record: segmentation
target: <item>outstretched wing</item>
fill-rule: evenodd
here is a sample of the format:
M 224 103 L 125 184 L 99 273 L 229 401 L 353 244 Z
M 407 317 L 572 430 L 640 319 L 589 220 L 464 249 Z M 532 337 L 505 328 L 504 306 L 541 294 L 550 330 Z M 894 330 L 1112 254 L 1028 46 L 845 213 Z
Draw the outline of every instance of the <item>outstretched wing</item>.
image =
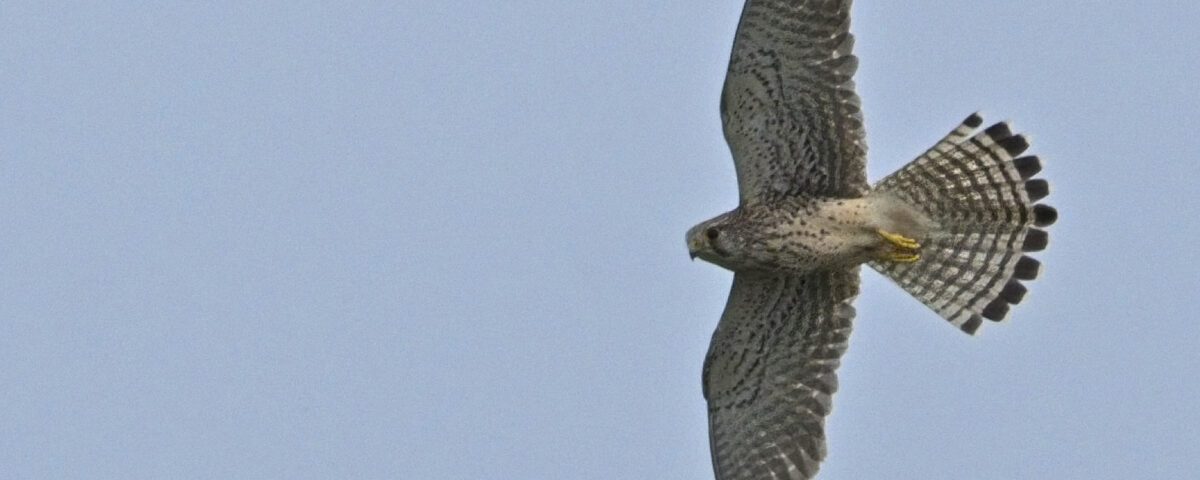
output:
M 705 363 L 703 383 L 709 414 L 710 446 L 717 480 L 806 479 L 815 475 L 825 454 L 824 419 L 831 409 L 831 398 L 837 387 L 835 372 L 848 340 L 855 309 L 849 304 L 858 293 L 858 266 L 847 270 L 817 271 L 801 276 L 737 272 L 726 308 L 713 337 Z
M 865 140 L 859 99 L 855 92 L 852 77 L 857 68 L 857 58 L 852 54 L 853 38 L 849 31 L 851 0 L 747 0 L 737 31 L 721 100 L 724 133 L 735 162 L 742 204 L 801 194 L 847 198 L 865 196 L 867 189 L 865 166 Z

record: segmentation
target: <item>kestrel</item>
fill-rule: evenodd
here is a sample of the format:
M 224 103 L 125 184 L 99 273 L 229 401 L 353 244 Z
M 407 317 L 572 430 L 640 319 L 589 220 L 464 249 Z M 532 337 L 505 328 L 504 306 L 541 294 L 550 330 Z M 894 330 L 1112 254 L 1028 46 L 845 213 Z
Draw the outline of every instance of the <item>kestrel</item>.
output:
M 724 133 L 735 163 L 739 190 L 738 208 L 692 227 L 686 235 L 690 254 L 735 272 L 729 299 L 712 339 L 703 370 L 703 392 L 708 404 L 711 453 L 717 480 L 807 479 L 814 476 L 826 454 L 824 424 L 837 384 L 835 371 L 846 348 L 855 311 L 851 304 L 859 289 L 859 265 L 866 262 L 961 330 L 973 334 L 986 319 L 999 322 L 1027 291 L 1020 281 L 1035 279 L 1041 264 L 1025 254 L 1047 247 L 1046 227 L 1058 218 L 1054 208 L 1036 203 L 1050 193 L 1046 180 L 1030 179 L 1042 169 L 1038 157 L 1023 156 L 1029 141 L 1002 122 L 977 132 L 984 120 L 974 113 L 909 164 L 871 186 L 866 182 L 863 119 L 852 77 L 858 66 L 849 29 L 851 0 L 747 0 L 742 13 L 720 102 Z

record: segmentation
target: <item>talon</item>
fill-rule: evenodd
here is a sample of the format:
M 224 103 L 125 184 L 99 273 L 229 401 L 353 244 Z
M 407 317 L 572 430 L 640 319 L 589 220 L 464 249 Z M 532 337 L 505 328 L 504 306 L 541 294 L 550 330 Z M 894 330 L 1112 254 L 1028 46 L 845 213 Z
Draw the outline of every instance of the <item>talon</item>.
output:
M 883 251 L 880 255 L 881 260 L 900 263 L 913 263 L 920 259 L 920 244 L 914 239 L 895 233 L 888 232 L 878 228 L 876 232 L 890 244 L 891 248 Z
M 895 233 L 891 233 L 880 229 L 876 229 L 876 232 L 886 240 L 901 249 L 915 250 L 920 248 L 920 244 L 914 239 Z
M 898 251 L 893 251 L 884 256 L 883 260 L 900 263 L 913 263 L 920 259 L 920 253 L 913 253 Z

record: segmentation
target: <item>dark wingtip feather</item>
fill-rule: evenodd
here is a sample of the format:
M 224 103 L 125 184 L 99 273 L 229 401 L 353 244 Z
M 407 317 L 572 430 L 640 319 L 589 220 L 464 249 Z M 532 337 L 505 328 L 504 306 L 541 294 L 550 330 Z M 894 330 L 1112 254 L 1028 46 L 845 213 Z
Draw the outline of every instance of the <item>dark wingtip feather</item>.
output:
M 1016 135 L 1003 139 L 998 142 L 999 145 L 1004 148 L 1009 155 L 1014 157 L 1022 153 L 1029 148 L 1030 145 L 1027 138 L 1023 135 Z
M 982 323 L 982 318 L 978 315 L 973 315 L 959 327 L 964 332 L 971 335 L 975 335 Z
M 967 117 L 962 123 L 972 129 L 978 128 L 982 124 L 983 120 L 982 116 L 977 112 Z
M 1058 218 L 1058 214 L 1056 209 L 1050 206 L 1041 204 L 1038 204 L 1033 206 L 1034 224 L 1039 227 L 1046 227 L 1055 223 Z
M 1030 252 L 1042 251 L 1048 246 L 1048 235 L 1045 231 L 1037 229 L 1030 229 L 1026 234 L 1022 248 L 1023 251 Z
M 1027 288 L 1017 280 L 1009 280 L 1001 292 L 998 297 L 999 298 L 1010 304 L 1017 304 L 1022 301 L 1027 292 Z
M 1024 181 L 1032 177 L 1042 170 L 1040 158 L 1036 156 L 1026 156 L 1013 159 L 1013 164 Z
M 981 313 L 982 317 L 995 321 L 1000 321 L 1006 316 L 1009 310 L 1009 305 L 1003 298 L 997 298 L 988 304 Z
M 1037 179 L 1033 180 L 1030 180 L 1025 183 L 1025 187 L 1031 202 L 1040 200 L 1049 195 L 1049 186 L 1047 181 L 1043 179 Z
M 1009 126 L 1006 122 L 999 122 L 985 129 L 985 133 L 995 142 L 999 142 L 1013 135 Z
M 1033 280 L 1037 278 L 1040 271 L 1040 262 L 1032 257 L 1026 256 L 1022 256 L 1016 263 L 1014 270 L 1013 278 L 1021 280 Z

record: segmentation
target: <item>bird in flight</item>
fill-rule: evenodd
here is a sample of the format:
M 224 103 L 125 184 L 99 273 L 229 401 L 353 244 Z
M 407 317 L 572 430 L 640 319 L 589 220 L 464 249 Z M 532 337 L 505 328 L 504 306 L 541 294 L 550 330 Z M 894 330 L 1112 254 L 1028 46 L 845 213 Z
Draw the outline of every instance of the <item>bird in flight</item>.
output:
M 863 118 L 852 77 L 858 67 L 849 30 L 851 0 L 747 0 L 740 18 L 720 102 L 724 134 L 734 159 L 739 190 L 738 207 L 692 227 L 685 238 L 691 255 L 735 272 L 727 304 L 716 329 L 703 367 L 703 392 L 707 402 L 712 461 L 717 480 L 812 479 L 826 455 L 824 424 L 837 385 L 836 370 L 846 346 L 855 313 L 852 303 L 859 290 L 859 266 L 864 263 L 885 275 L 957 328 L 973 335 L 986 320 L 999 321 L 1026 295 L 1025 281 L 1036 279 L 1041 265 L 1026 253 L 1044 250 L 1049 240 L 1044 228 L 1058 219 L 1055 208 L 1036 203 L 1050 193 L 1046 180 L 1031 178 L 1042 169 L 1038 157 L 1023 155 L 1030 144 L 1003 122 L 981 129 L 984 119 L 974 113 L 910 163 L 871 186 L 866 181 Z

